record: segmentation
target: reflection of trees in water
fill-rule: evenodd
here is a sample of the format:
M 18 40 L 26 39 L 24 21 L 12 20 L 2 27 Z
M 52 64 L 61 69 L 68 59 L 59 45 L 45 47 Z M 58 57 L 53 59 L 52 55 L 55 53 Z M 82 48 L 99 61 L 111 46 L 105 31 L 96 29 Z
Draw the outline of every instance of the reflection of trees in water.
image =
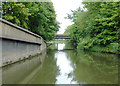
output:
M 78 51 L 80 52 L 76 51 L 72 51 L 67 54 L 68 56 L 68 58 L 69 56 L 72 62 L 71 63 L 72 67 L 73 65 L 74 70 L 73 74 L 74 76 L 74 80 L 79 82 L 79 83 L 83 82 L 81 83 L 85 82 L 89 84 L 108 84 L 112 83 L 110 84 L 119 83 L 117 82 L 118 80 L 118 63 L 117 56 L 110 54 L 97 53 L 93 52 L 86 52 Z
M 120 86 L 120 59 L 119 57 L 118 59 L 118 76 L 119 80 L 118 78 L 118 83 Z M 120 57 L 120 55 L 118 56 Z
M 39 70 L 37 74 L 36 73 L 35 77 L 32 78 L 34 79 L 29 82 L 35 84 L 37 83 L 40 84 L 54 84 L 56 81 L 56 76 L 57 76 L 59 72 L 58 73 L 58 68 L 56 64 L 56 59 L 54 57 L 55 53 L 54 50 L 47 50 L 50 52 L 47 52 L 47 56 L 46 57 L 43 65 L 41 70 Z
M 73 44 L 69 42 L 65 42 L 65 49 L 74 49 L 74 48 Z

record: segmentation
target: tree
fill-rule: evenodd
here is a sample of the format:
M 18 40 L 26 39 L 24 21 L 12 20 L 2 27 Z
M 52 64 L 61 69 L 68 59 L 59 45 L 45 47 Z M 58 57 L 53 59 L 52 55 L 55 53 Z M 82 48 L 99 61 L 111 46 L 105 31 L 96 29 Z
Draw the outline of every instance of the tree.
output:
M 120 25 L 119 7 L 119 3 L 117 2 L 84 2 L 84 8 L 88 10 L 78 11 L 76 14 L 75 18 L 71 17 L 69 17 L 71 15 L 68 15 L 68 17 L 69 19 L 74 20 L 74 24 L 68 27 L 72 28 L 70 29 L 71 37 L 71 41 L 77 43 L 79 49 L 92 49 L 96 46 L 98 46 L 102 48 L 104 47 L 106 49 L 100 50 L 107 52 L 114 52 L 118 53 L 118 48 L 120 45 L 118 44 L 120 41 L 119 42 L 120 37 L 119 35 L 120 29 Z M 73 16 L 72 14 L 71 16 Z
M 55 34 L 58 30 L 59 26 L 59 24 L 56 20 L 56 16 L 53 6 L 52 2 L 4 2 L 2 3 L 3 7 L 3 17 L 4 19 L 9 21 L 15 24 L 17 24 L 17 25 L 29 30 L 37 34 L 42 36 L 44 39 L 48 41 L 53 39 Z

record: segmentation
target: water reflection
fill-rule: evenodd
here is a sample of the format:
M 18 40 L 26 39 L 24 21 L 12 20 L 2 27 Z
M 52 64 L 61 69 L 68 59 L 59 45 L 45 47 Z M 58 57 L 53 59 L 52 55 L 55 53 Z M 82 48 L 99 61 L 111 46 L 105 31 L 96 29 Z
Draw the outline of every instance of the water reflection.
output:
M 58 52 L 57 50 L 55 53 L 55 57 L 57 61 L 57 65 L 59 68 L 60 74 L 55 78 L 57 79 L 56 84 L 88 84 L 117 84 L 118 82 L 118 59 L 116 55 L 100 53 L 90 52 L 86 52 L 74 50 L 70 51 L 69 50 L 63 51 L 59 51 L 59 50 L 66 49 L 64 44 L 63 43 L 61 44 L 61 43 L 56 45 L 60 47 L 58 47 Z M 68 49 L 68 47 L 66 48 Z M 114 77 L 114 81 L 113 79 Z
M 117 56 L 114 55 L 112 56 L 108 54 L 104 54 L 100 55 L 100 53 L 96 53 L 96 56 L 95 56 L 90 52 L 82 52 L 82 51 L 78 53 L 76 51 L 76 54 L 69 53 L 68 55 L 72 56 L 70 57 L 71 59 L 73 67 L 75 63 L 76 65 L 74 69 L 73 76 L 74 74 L 74 80 L 76 80 L 80 83 L 84 83 L 83 82 L 87 84 L 117 84 L 118 82 L 118 67 Z M 74 51 L 73 53 L 75 53 Z
M 23 84 L 28 83 L 37 72 L 42 67 L 45 56 L 45 54 L 40 54 L 42 55 L 37 56 L 34 58 L 29 59 L 19 62 L 18 63 L 7 66 L 2 69 L 3 84 L 21 84 L 19 83 Z
M 68 51 L 56 51 L 55 56 L 55 57 L 57 60 L 57 65 L 59 68 L 60 74 L 55 78 L 57 79 L 56 83 L 59 84 L 90 84 L 117 84 L 118 82 L 118 57 L 116 55 L 108 54 L 99 53 L 91 52 L 86 52 L 74 50 L 70 51 L 66 50 Z M 62 44 L 58 44 L 59 47 L 63 49 L 65 48 L 66 49 L 64 45 Z
M 58 50 L 63 50 L 65 48 L 65 44 L 63 43 L 61 44 L 55 44 L 58 46 Z
M 0 67 L 0 86 L 2 85 L 2 69 Z
M 70 44 L 60 43 L 53 45 L 48 48 L 47 53 L 47 55 L 45 52 L 42 54 L 33 58 L 27 60 L 11 65 L 4 67 L 2 72 L 3 74 L 3 84 L 117 84 L 118 82 L 118 59 L 116 55 L 99 53 L 91 52 L 86 52 L 75 50 L 70 50 L 68 49 L 72 49 Z
M 57 70 L 58 70 L 56 64 L 56 60 L 54 58 L 54 52 L 48 52 L 48 55 L 47 55 L 44 53 L 43 53 L 40 55 L 30 59 L 14 64 L 4 67 L 2 73 L 3 79 L 2 83 L 5 84 L 52 84 L 56 82 Z M 49 55 L 51 56 L 48 56 Z
M 55 57 L 57 60 L 57 66 L 58 66 L 60 71 L 60 75 L 59 75 L 55 78 L 57 79 L 56 84 L 76 84 L 76 82 L 71 80 L 74 78 L 70 77 L 69 77 L 72 72 L 73 72 L 73 67 L 69 64 L 71 64 L 71 61 L 67 59 L 67 57 L 66 53 L 65 53 L 61 51 L 62 52 L 58 51 L 57 51 L 55 55 Z M 61 46 L 62 48 L 62 45 Z

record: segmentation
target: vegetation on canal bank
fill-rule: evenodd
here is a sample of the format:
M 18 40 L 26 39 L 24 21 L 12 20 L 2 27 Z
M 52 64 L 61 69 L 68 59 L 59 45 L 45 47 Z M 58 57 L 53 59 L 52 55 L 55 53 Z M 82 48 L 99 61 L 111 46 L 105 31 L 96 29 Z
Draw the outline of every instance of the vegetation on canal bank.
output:
M 73 11 L 72 10 L 72 14 L 68 14 L 67 19 L 73 20 L 71 21 L 75 24 L 73 24 L 67 27 L 65 33 L 70 33 L 70 37 L 71 37 L 70 41 L 77 44 L 77 47 L 78 49 L 89 50 L 101 52 L 107 52 L 120 54 L 120 20 L 120 13 L 119 2 L 83 2 L 84 6 L 84 9 L 78 8 L 77 10 Z
M 58 30 L 59 26 L 59 24 L 56 20 L 56 16 L 53 6 L 52 2 L 2 2 L 2 6 L 3 14 L 2 12 L 3 19 L 4 19 L 18 25 L 19 26 L 29 30 L 37 34 L 42 36 L 44 39 L 48 41 L 53 39 L 55 34 Z

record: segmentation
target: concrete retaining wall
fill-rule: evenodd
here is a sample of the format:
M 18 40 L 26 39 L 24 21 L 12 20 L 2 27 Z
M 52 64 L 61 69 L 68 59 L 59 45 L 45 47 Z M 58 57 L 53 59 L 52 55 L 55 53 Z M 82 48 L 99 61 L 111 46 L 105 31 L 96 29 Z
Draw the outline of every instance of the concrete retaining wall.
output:
M 17 61 L 19 61 L 29 57 L 30 56 L 32 56 L 42 52 L 45 48 L 46 50 L 46 43 L 44 39 L 42 37 L 35 34 L 25 29 L 20 27 L 5 20 L 1 19 L 0 18 L 0 23 L 3 23 L 1 24 L 0 25 L 0 31 L 2 31 L 2 35 L 0 35 L 0 39 L 1 38 L 3 39 L 1 40 L 0 41 L 2 44 L 0 45 L 0 49 L 2 46 L 2 58 L 1 56 L 2 62 L 0 62 L 1 65 L 0 66 L 2 66 L 13 63 Z
M 2 44 L 1 37 L 0 40 L 0 68 L 2 65 Z M 2 36 L 2 30 L 1 27 L 2 29 L 1 25 L 2 27 L 2 22 L 0 22 L 0 37 Z

